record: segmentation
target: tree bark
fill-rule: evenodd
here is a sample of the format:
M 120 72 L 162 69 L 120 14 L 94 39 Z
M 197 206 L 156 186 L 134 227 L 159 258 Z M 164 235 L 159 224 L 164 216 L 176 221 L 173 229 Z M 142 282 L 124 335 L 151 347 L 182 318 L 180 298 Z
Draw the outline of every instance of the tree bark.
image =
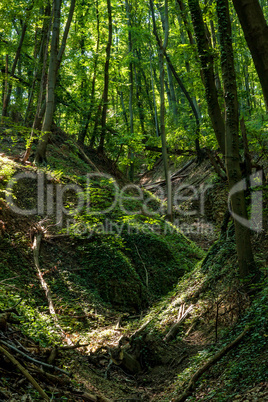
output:
M 226 125 L 225 145 L 226 153 L 226 164 L 229 189 L 231 191 L 235 185 L 242 180 L 242 176 L 240 166 L 239 143 L 239 128 L 238 107 L 236 81 L 233 54 L 231 25 L 229 11 L 228 0 L 217 0 L 217 10 L 219 31 L 221 52 L 221 65 L 225 95 Z M 234 218 L 236 243 L 240 276 L 242 278 L 247 277 L 254 267 L 254 261 L 250 238 L 250 233 L 249 228 L 244 226 Z M 247 212 L 244 191 L 240 190 L 232 194 L 231 199 L 232 210 L 237 215 L 247 220 Z
M 169 167 L 167 148 L 166 140 L 165 123 L 165 99 L 164 76 L 164 57 L 168 41 L 169 28 L 168 15 L 168 7 L 167 0 L 165 0 L 165 7 L 164 22 L 165 28 L 164 32 L 165 34 L 163 43 L 160 39 L 157 33 L 156 23 L 155 18 L 153 0 L 150 0 L 150 6 L 152 15 L 153 23 L 153 28 L 154 34 L 157 40 L 159 49 L 159 59 L 160 81 L 160 125 L 162 148 L 162 155 L 164 167 L 166 183 L 167 191 L 167 218 L 172 222 L 173 218 L 172 209 L 172 188 Z
M 200 6 L 198 0 L 188 0 L 192 20 L 198 49 L 198 53 L 200 58 L 202 74 L 204 78 L 206 97 L 208 107 L 208 111 L 215 134 L 222 154 L 225 155 L 225 126 L 218 100 L 218 96 L 215 81 L 213 56 L 207 39 L 205 27 Z
M 106 50 L 106 57 L 104 73 L 104 88 L 102 100 L 103 106 L 102 110 L 101 129 L 101 133 L 99 146 L 98 148 L 99 152 L 103 153 L 104 151 L 104 146 L 106 119 L 107 115 L 108 103 L 109 79 L 109 68 L 111 51 L 112 41 L 113 28 L 112 21 L 112 16 L 111 1 L 107 0 L 108 22 L 108 40 Z
M 244 35 L 251 53 L 256 70 L 262 87 L 266 107 L 268 110 L 268 27 L 260 4 L 258 0 L 233 0 L 233 3 L 244 33 Z
M 133 103 L 133 72 L 132 51 L 132 44 L 131 23 L 130 7 L 128 1 L 129 0 L 125 0 L 125 4 L 127 20 L 128 30 L 128 51 L 130 60 L 129 65 L 129 107 L 130 129 L 130 134 L 132 138 L 134 134 L 134 124 Z M 130 159 L 130 163 L 129 178 L 132 183 L 134 179 L 134 155 L 132 150 L 130 146 L 129 151 Z
M 84 144 L 85 138 L 87 134 L 88 128 L 91 118 L 94 106 L 95 96 L 95 89 L 97 74 L 97 70 L 99 54 L 100 32 L 99 25 L 100 27 L 99 15 L 98 0 L 96 0 L 95 11 L 96 9 L 97 29 L 97 40 L 96 44 L 95 57 L 93 70 L 93 74 L 91 90 L 90 99 L 90 104 L 89 109 L 86 120 L 86 123 L 82 128 L 79 134 L 78 138 L 78 142 L 82 147 Z
M 60 49 L 58 52 L 59 42 L 60 18 L 61 4 L 61 0 L 54 0 L 53 6 L 54 8 L 54 14 L 53 29 L 51 43 L 50 61 L 49 62 L 48 78 L 46 94 L 46 107 L 44 119 L 42 127 L 42 134 L 37 147 L 35 158 L 35 162 L 38 163 L 46 162 L 46 151 L 54 113 L 55 103 L 55 92 L 57 75 L 65 48 L 69 30 L 73 15 L 75 4 L 75 0 L 72 0 L 70 6 L 69 13 L 64 32 Z
M 22 26 L 22 30 L 19 43 L 18 46 L 12 66 L 11 72 L 9 78 L 9 79 L 14 77 L 15 72 L 17 65 L 21 52 L 22 47 L 26 32 L 28 22 L 29 14 L 33 7 L 33 1 L 27 10 L 27 12 L 26 19 Z M 12 88 L 12 81 L 9 81 L 8 88 L 7 92 L 5 94 L 3 104 L 2 113 L 2 117 L 6 117 L 10 100 Z

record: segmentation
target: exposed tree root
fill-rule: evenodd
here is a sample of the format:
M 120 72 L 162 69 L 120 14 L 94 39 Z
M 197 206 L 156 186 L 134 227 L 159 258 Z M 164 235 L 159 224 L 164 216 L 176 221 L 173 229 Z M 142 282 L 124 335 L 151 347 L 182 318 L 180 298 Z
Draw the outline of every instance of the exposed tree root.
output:
M 38 274 L 42 287 L 44 290 L 48 301 L 49 311 L 54 321 L 55 326 L 58 328 L 61 334 L 64 341 L 69 345 L 73 345 L 72 341 L 68 338 L 59 323 L 58 317 L 57 316 L 53 305 L 51 293 L 49 288 L 46 282 L 43 277 L 43 275 L 40 268 L 39 261 L 39 254 L 40 246 L 43 235 L 42 231 L 38 231 L 34 234 L 33 243 L 33 247 L 32 245 L 33 251 L 34 261 Z

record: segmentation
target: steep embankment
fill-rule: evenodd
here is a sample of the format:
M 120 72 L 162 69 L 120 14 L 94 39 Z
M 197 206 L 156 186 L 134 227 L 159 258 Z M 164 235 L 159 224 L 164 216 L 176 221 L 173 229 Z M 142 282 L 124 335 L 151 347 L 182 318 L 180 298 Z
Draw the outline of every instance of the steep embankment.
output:
M 9 180 L 18 172 L 27 174 L 13 185 L 14 205 L 22 209 L 35 209 L 39 193 L 39 216 L 19 214 L 1 200 L 0 219 L 1 228 L 0 265 L 0 344 L 21 362 L 42 387 L 48 396 L 61 400 L 117 401 L 122 400 L 175 401 L 179 399 L 194 373 L 239 336 L 247 326 L 248 331 L 239 342 L 193 385 L 188 400 L 240 401 L 245 400 L 265 400 L 268 394 L 265 390 L 267 346 L 266 318 L 267 314 L 267 235 L 264 231 L 253 239 L 257 264 L 261 271 L 261 283 L 252 288 L 252 296 L 244 293 L 237 278 L 237 264 L 232 227 L 230 222 L 227 239 L 223 238 L 213 246 L 203 264 L 200 260 L 204 254 L 201 250 L 161 217 L 161 202 L 145 191 L 141 193 L 134 187 L 128 187 L 122 192 L 123 181 L 118 180 L 118 194 L 113 180 L 104 175 L 91 175 L 89 184 L 84 174 L 96 172 L 92 163 L 82 161 L 72 145 L 59 146 L 50 147 L 50 167 L 38 169 L 32 166 L 24 166 L 1 155 L 1 186 L 3 199 Z M 38 391 L 29 387 L 24 375 L 14 372 L 14 365 L 1 353 L 0 358 L 0 391 L 2 400 L 20 400 L 24 395 L 38 401 Z M 34 239 L 42 233 L 42 240 L 38 258 L 41 272 L 38 272 L 33 256 Z M 54 366 L 73 373 L 74 380 L 70 381 L 67 376 L 53 367 Z M 40 362 L 45 362 L 53 366 L 44 373 L 40 371 Z M 38 361 L 33 364 L 13 347 Z M 66 215 L 80 203 L 81 208 L 73 215 Z M 188 173 L 198 181 L 194 164 L 193 171 Z M 85 196 L 86 202 L 82 205 L 79 193 Z M 54 226 L 62 216 L 62 227 Z M 66 345 L 73 345 L 78 350 L 66 349 Z M 84 347 L 75 345 L 79 338 Z M 38 182 L 44 190 L 38 193 Z M 97 156 L 93 163 L 98 169 Z
M 77 153 L 72 145 L 60 148 L 54 145 L 49 156 L 51 166 L 37 169 L 29 164 L 25 166 L 3 152 L 0 157 L 1 197 L 0 221 L 1 225 L 0 302 L 3 335 L 12 347 L 17 341 L 6 334 L 15 324 L 21 333 L 17 340 L 22 342 L 26 351 L 26 335 L 43 347 L 49 347 L 67 340 L 74 344 L 79 339 L 89 345 L 87 353 L 102 344 L 107 335 L 106 331 L 107 325 L 114 328 L 124 314 L 139 313 L 173 288 L 184 273 L 189 272 L 203 255 L 201 250 L 161 217 L 161 203 L 148 192 L 142 192 L 134 186 L 128 186 L 122 190 L 123 183 L 121 179 L 115 180 L 103 173 L 90 158 L 89 154 L 80 156 L 81 149 Z M 42 236 L 41 247 L 36 249 L 36 238 Z M 73 365 L 71 357 L 65 365 L 69 370 Z M 4 396 L 12 395 L 12 391 L 1 389 Z M 25 391 L 15 388 L 18 394 Z M 37 360 L 44 359 L 43 352 Z M 115 337 L 115 343 L 118 339 L 119 331 Z

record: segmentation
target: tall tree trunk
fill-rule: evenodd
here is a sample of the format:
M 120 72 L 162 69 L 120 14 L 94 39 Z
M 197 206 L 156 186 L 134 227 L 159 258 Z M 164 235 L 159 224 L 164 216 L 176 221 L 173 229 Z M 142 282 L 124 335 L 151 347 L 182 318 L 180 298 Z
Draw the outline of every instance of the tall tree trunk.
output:
M 53 118 L 55 97 L 55 91 L 57 72 L 57 60 L 59 41 L 60 19 L 61 0 L 54 0 L 53 5 L 53 29 L 51 42 L 50 59 L 49 64 L 47 84 L 46 95 L 46 107 L 44 119 L 42 126 L 42 136 L 39 141 L 35 157 L 35 162 L 38 163 L 46 162 L 46 152 L 49 135 L 51 128 Z
M 29 93 L 28 102 L 24 118 L 24 125 L 26 125 L 28 117 L 31 107 L 33 99 L 34 90 L 36 82 L 39 78 L 42 83 L 43 78 L 43 74 L 46 69 L 44 71 L 44 60 L 46 65 L 46 61 L 48 51 L 48 47 L 49 35 L 51 23 L 51 8 L 50 3 L 48 0 L 44 10 L 42 10 L 42 17 L 44 17 L 41 36 L 39 51 L 37 45 L 36 48 L 35 53 L 39 53 L 34 56 L 38 59 L 37 60 L 32 80 L 32 84 Z M 40 106 L 38 112 L 39 114 Z
M 130 59 L 129 68 L 129 107 L 130 129 L 130 134 L 132 138 L 134 134 L 134 125 L 133 104 L 133 72 L 132 51 L 132 45 L 131 24 L 130 7 L 128 1 L 129 0 L 125 0 L 126 13 L 127 17 L 128 31 L 128 54 Z M 134 155 L 132 150 L 130 147 L 129 151 L 130 159 L 130 166 L 129 177 L 130 181 L 134 181 Z
M 46 108 L 45 95 L 46 82 L 48 51 L 50 40 L 50 36 L 52 20 L 52 14 L 49 20 L 46 32 L 45 45 L 43 52 L 44 52 L 42 57 L 43 63 L 40 83 L 38 99 L 37 103 L 36 112 L 32 126 L 30 138 L 28 144 L 27 142 L 26 150 L 23 157 L 22 161 L 25 163 L 29 158 L 36 131 L 41 130 L 41 126 L 42 120 L 44 116 Z M 49 10 L 51 15 L 51 10 L 50 10 Z
M 112 41 L 113 26 L 112 23 L 112 16 L 111 1 L 107 0 L 108 22 L 108 40 L 106 48 L 106 59 L 104 73 L 104 88 L 102 100 L 103 106 L 102 110 L 101 127 L 101 131 L 99 147 L 98 148 L 99 152 L 103 153 L 104 151 L 104 141 L 105 137 L 107 112 L 108 106 L 108 102 L 109 80 L 109 68 L 111 51 Z
M 12 66 L 11 71 L 9 78 L 8 89 L 4 97 L 2 112 L 2 117 L 6 117 L 10 100 L 12 89 L 12 79 L 14 76 L 17 65 L 21 52 L 21 50 L 25 36 L 26 32 L 29 15 L 30 10 L 33 8 L 33 2 L 32 4 L 28 10 L 27 9 L 27 14 L 26 19 L 22 26 L 22 30 L 19 43 L 18 46 Z
M 154 112 L 154 119 L 156 134 L 156 135 L 158 138 L 160 134 L 160 130 L 158 122 L 157 105 L 156 103 L 155 88 L 153 75 L 152 62 L 152 51 L 150 48 L 150 64 L 151 82 L 153 96 Z
M 138 109 L 140 122 L 141 128 L 144 137 L 145 139 L 147 135 L 145 127 L 145 118 L 142 101 L 141 86 L 140 78 L 138 74 L 138 72 L 134 64 L 133 69 L 134 67 L 135 82 L 136 92 L 136 96 Z
M 51 42 L 50 60 L 49 62 L 48 77 L 46 93 L 46 106 L 44 119 L 42 127 L 42 134 L 37 147 L 35 158 L 35 162 L 38 163 L 46 162 L 46 151 L 54 113 L 55 103 L 55 91 L 57 75 L 60 65 L 65 48 L 69 30 L 73 15 L 75 4 L 75 0 L 72 0 L 70 6 L 69 13 L 64 32 L 60 49 L 58 52 L 59 42 L 60 18 L 61 4 L 61 0 L 54 0 L 53 5 L 54 9 L 53 16 L 54 16 L 52 37 Z
M 96 13 L 97 25 L 97 40 L 96 44 L 95 57 L 93 70 L 92 87 L 91 85 L 90 103 L 89 110 L 86 118 L 86 122 L 84 126 L 82 128 L 79 134 L 78 138 L 78 142 L 80 145 L 84 145 L 85 138 L 87 134 L 88 128 L 91 118 L 94 107 L 95 99 L 95 89 L 97 74 L 97 70 L 99 54 L 100 32 L 99 25 L 100 27 L 98 0 L 96 0 L 95 9 Z
M 238 110 L 237 93 L 235 72 L 233 54 L 231 25 L 228 4 L 228 0 L 217 0 L 217 11 L 220 39 L 222 72 L 225 95 L 226 125 L 225 143 L 226 153 L 226 166 L 230 192 L 235 185 L 241 181 L 242 177 L 240 167 L 239 142 L 239 127 Z M 234 218 L 236 243 L 238 258 L 240 277 L 243 278 L 247 277 L 254 267 L 254 261 L 250 239 L 250 233 L 249 228 L 244 226 Z M 237 215 L 247 220 L 247 214 L 244 191 L 240 190 L 232 194 L 231 199 L 232 211 Z
M 225 155 L 225 126 L 218 100 L 218 96 L 215 81 L 215 77 L 213 65 L 213 57 L 206 35 L 206 31 L 200 7 L 198 0 L 188 0 L 192 20 L 199 54 L 204 81 L 209 114 L 214 131 L 222 154 Z
M 167 0 L 165 0 L 164 25 L 165 26 L 164 33 L 165 33 L 164 42 L 160 39 L 157 33 L 156 23 L 155 18 L 153 0 L 150 0 L 150 6 L 152 15 L 153 23 L 153 28 L 154 34 L 157 40 L 159 49 L 159 59 L 160 81 L 160 128 L 161 132 L 162 152 L 167 190 L 167 218 L 172 222 L 173 218 L 172 209 L 172 188 L 169 167 L 167 148 L 166 140 L 165 123 L 165 99 L 164 76 L 164 57 L 168 41 L 169 28 L 168 15 L 168 5 Z
M 268 108 L 268 28 L 259 0 L 232 0 L 244 33 L 244 35 L 251 53 L 261 85 L 267 110 Z
M 174 67 L 168 54 L 164 48 L 164 55 L 168 64 L 169 69 L 170 69 L 174 76 L 182 91 L 186 97 L 193 112 L 196 122 L 195 143 L 196 150 L 197 156 L 198 159 L 201 160 L 201 152 L 199 144 L 200 130 L 200 125 L 199 112 L 196 107 L 193 101 L 193 100 L 186 89 L 182 81 L 179 77 Z M 165 20 L 162 7 L 158 6 L 159 11 L 161 16 L 163 30 L 165 33 L 165 29 L 164 20 Z M 159 38 L 156 31 L 156 38 L 159 45 Z

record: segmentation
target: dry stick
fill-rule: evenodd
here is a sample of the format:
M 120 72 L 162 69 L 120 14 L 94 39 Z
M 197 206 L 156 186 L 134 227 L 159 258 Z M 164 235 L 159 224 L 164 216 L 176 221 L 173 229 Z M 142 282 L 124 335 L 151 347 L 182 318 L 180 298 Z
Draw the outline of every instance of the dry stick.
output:
M 186 311 L 184 314 L 184 307 L 182 311 L 182 307 L 181 306 L 180 312 L 181 312 L 179 316 L 179 321 L 174 324 L 171 328 L 167 335 L 164 337 L 164 341 L 168 342 L 169 341 L 175 338 L 179 330 L 179 328 L 182 323 L 193 309 L 193 305 L 191 305 Z
M 0 352 L 1 352 L 15 365 L 30 382 L 33 386 L 46 401 L 50 401 L 50 399 L 48 396 L 31 375 L 12 355 L 4 348 L 0 346 Z
M 62 336 L 68 344 L 68 345 L 72 345 L 72 342 L 66 336 L 60 324 L 53 305 L 51 293 L 49 288 L 47 284 L 43 278 L 43 275 L 40 268 L 39 261 L 39 254 L 40 246 L 43 234 L 40 232 L 36 233 L 35 233 L 34 237 L 33 246 L 33 253 L 35 265 L 38 272 L 38 274 L 42 287 L 44 290 L 48 301 L 49 307 L 49 311 L 54 321 L 55 326 L 60 330 Z
M 82 159 L 89 164 L 98 172 L 100 172 L 100 171 L 96 166 L 90 159 L 86 154 L 82 148 L 82 147 L 77 144 L 76 145 L 78 148 L 80 152 L 82 157 L 83 157 Z
M 214 355 L 212 358 L 199 369 L 198 369 L 192 377 L 186 389 L 178 398 L 173 401 L 176 402 L 183 402 L 192 394 L 193 390 L 194 387 L 196 383 L 202 375 L 205 372 L 213 365 L 217 362 L 233 348 L 240 342 L 247 333 L 249 331 L 250 327 L 246 326 L 244 330 L 236 339 Z
M 44 367 L 46 367 L 62 373 L 68 376 L 71 376 L 71 374 L 64 370 L 57 367 L 53 365 L 51 365 L 35 359 L 29 356 L 25 353 L 18 349 L 14 346 L 2 340 L 0 340 L 0 342 L 9 348 L 12 349 L 23 356 L 30 361 L 34 362 L 34 363 L 42 365 Z

